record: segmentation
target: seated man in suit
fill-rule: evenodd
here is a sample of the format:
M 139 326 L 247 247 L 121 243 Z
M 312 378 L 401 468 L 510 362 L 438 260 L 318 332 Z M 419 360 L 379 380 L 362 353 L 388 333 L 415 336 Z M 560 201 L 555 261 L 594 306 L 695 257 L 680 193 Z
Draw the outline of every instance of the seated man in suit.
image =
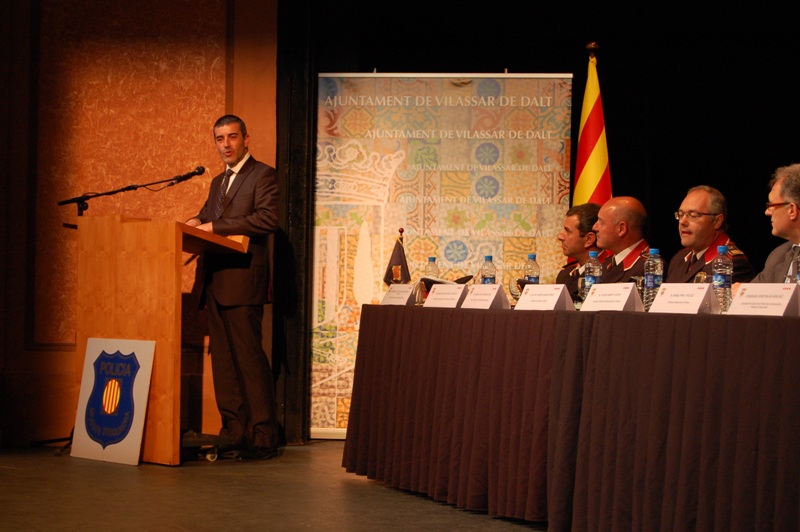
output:
M 566 285 L 573 301 L 582 301 L 583 297 L 580 293 L 579 281 L 585 274 L 585 265 L 589 257 L 589 251 L 598 251 L 600 262 L 612 254 L 608 251 L 602 250 L 596 244 L 597 237 L 593 230 L 593 226 L 596 222 L 600 205 L 591 203 L 574 206 L 567 211 L 562 231 L 556 236 L 561 244 L 562 250 L 568 261 L 557 275 L 556 283 Z
M 643 228 L 647 216 L 645 208 L 636 198 L 622 196 L 609 199 L 601 208 L 598 213 L 598 219 L 593 228 L 597 235 L 597 246 L 614 254 L 603 261 L 603 283 L 628 282 L 635 282 L 635 277 L 644 277 L 644 264 L 649 253 L 649 247 L 643 236 Z
M 788 240 L 770 253 L 766 261 L 764 268 L 751 282 L 772 283 L 797 282 L 797 274 L 795 261 L 800 253 L 800 164 L 793 165 L 781 167 L 776 170 L 770 182 L 771 188 L 766 206 L 765 214 L 771 218 L 772 234 Z
M 678 227 L 681 243 L 684 247 L 669 262 L 666 283 L 712 282 L 712 261 L 717 255 L 717 246 L 726 245 L 733 262 L 733 282 L 748 282 L 754 277 L 755 272 L 749 260 L 727 235 L 728 218 L 727 201 L 720 191 L 710 186 L 702 185 L 689 189 L 675 216 L 678 221 Z

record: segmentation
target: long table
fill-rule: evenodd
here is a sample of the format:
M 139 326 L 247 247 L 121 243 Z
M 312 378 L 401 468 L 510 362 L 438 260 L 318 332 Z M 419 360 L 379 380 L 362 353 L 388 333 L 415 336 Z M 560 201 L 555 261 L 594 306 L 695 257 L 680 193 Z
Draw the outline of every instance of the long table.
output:
M 800 318 L 663 315 L 621 312 L 482 311 L 366 305 L 362 309 L 351 409 L 343 460 L 346 470 L 465 509 L 486 511 L 491 515 L 548 523 L 549 530 L 766 529 L 797 530 L 800 523 Z

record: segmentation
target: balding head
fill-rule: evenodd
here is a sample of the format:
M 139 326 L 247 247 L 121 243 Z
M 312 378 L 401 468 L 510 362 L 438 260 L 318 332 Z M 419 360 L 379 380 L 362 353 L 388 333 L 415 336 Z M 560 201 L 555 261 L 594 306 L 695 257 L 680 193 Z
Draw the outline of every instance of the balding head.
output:
M 643 238 L 643 229 L 646 219 L 646 210 L 640 201 L 632 197 L 622 196 L 609 199 L 601 208 L 598 214 L 598 220 L 594 227 L 597 237 L 597 243 L 599 247 L 609 250 L 616 254 L 631 246 Z

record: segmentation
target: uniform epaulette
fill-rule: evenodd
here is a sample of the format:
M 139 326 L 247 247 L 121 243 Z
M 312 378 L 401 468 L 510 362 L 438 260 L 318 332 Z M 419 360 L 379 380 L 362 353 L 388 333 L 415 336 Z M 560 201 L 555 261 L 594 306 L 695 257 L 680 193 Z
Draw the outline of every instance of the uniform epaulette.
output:
M 744 252 L 743 252 L 737 247 L 734 244 L 730 243 L 728 245 L 728 250 L 729 254 L 734 255 L 744 255 Z

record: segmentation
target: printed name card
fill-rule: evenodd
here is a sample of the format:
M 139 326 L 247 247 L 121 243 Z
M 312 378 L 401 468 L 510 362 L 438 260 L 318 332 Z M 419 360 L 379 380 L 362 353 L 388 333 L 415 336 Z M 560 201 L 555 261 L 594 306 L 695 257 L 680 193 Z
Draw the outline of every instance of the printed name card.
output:
M 581 311 L 598 311 L 605 310 L 628 311 L 638 311 L 643 312 L 644 308 L 640 297 L 634 283 L 622 283 L 596 284 L 592 286 L 581 308 Z
M 720 308 L 719 303 L 710 283 L 663 283 L 660 288 L 650 308 L 649 313 L 712 314 L 720 314 Z
M 466 296 L 466 285 L 462 284 L 436 284 L 432 286 L 424 303 L 423 307 L 452 308 L 458 308 Z
M 414 285 L 408 284 L 391 284 L 388 291 L 381 301 L 380 305 L 400 305 L 400 306 L 415 305 L 416 297 L 414 293 Z
M 800 316 L 800 311 L 798 303 L 798 285 L 794 283 L 742 283 L 739 288 L 738 292 L 731 305 L 728 314 L 735 315 L 793 316 Z
M 481 309 L 509 309 L 510 305 L 509 301 L 501 285 L 497 284 L 477 284 L 469 286 L 465 299 L 460 308 Z
M 516 305 L 514 310 L 575 310 L 575 307 L 569 294 L 566 286 L 562 284 L 528 284 L 524 288 Z

